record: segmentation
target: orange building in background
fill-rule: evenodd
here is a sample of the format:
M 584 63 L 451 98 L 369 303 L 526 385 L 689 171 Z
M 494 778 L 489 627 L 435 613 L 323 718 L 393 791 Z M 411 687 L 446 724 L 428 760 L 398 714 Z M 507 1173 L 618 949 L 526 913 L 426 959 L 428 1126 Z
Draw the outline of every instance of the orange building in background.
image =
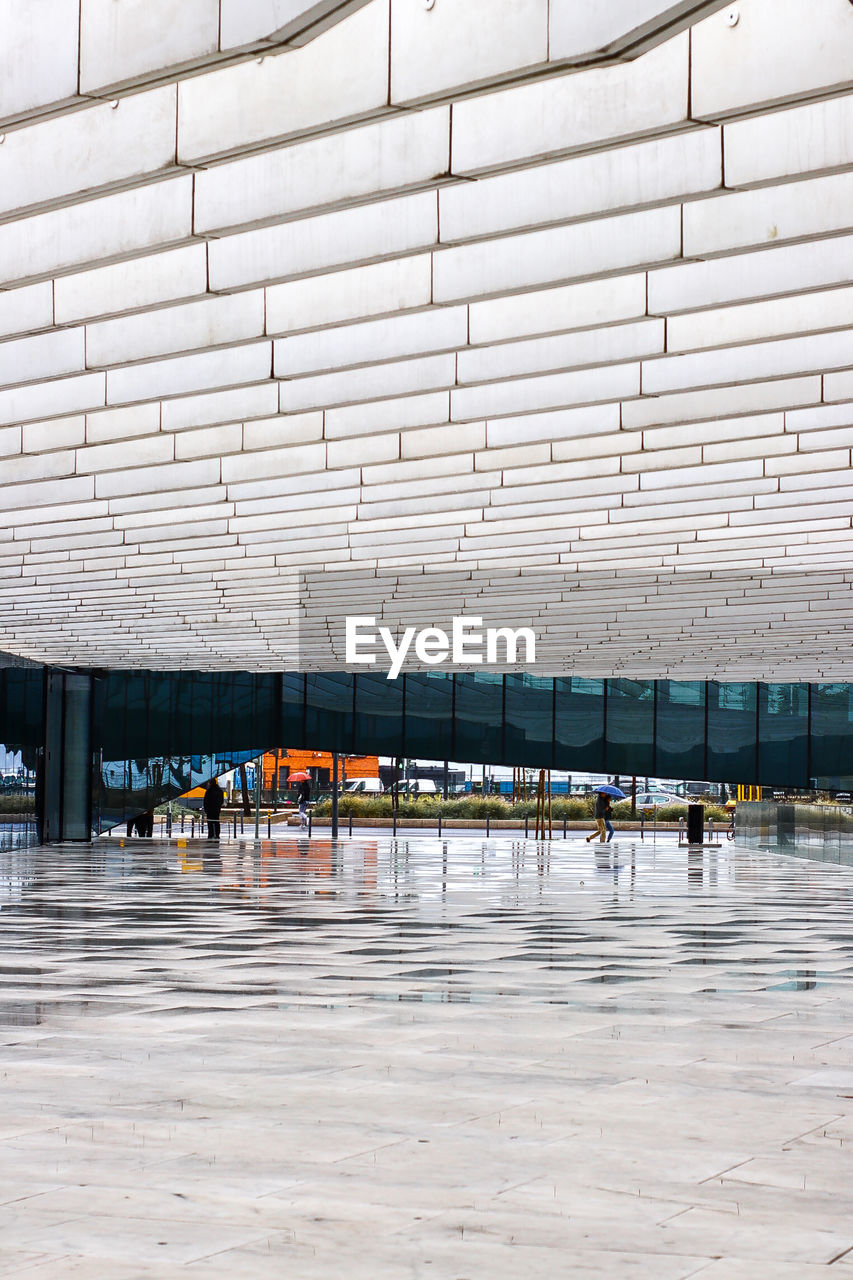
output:
M 318 786 L 331 786 L 331 774 L 333 762 L 331 753 L 315 751 L 282 749 L 278 751 L 269 751 L 264 755 L 262 765 L 263 791 L 271 791 L 276 784 L 280 792 L 286 789 L 288 776 L 294 772 L 307 771 Z M 379 777 L 379 762 L 377 756 L 363 756 L 339 755 L 339 780 L 341 784 L 365 777 L 374 778 Z

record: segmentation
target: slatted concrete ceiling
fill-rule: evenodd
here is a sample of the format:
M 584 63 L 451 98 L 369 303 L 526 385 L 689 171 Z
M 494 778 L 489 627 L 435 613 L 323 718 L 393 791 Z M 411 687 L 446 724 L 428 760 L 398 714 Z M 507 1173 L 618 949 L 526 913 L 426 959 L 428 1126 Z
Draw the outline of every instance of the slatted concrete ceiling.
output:
M 540 670 L 605 675 L 812 679 L 848 677 L 853 590 L 853 7 L 848 0 L 742 0 L 734 5 L 618 0 L 592 7 L 577 0 L 182 0 L 0 0 L 0 607 L 0 648 L 34 659 L 88 665 L 254 669 L 327 666 L 342 614 L 374 608 L 427 623 L 474 607 L 491 621 L 534 620 L 541 633 Z

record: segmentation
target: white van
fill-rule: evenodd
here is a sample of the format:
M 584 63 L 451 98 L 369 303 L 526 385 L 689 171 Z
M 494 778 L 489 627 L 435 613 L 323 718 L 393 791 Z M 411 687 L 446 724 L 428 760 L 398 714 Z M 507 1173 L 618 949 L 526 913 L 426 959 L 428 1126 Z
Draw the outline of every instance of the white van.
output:
M 381 781 L 378 777 L 370 777 L 357 779 L 347 784 L 343 790 L 343 794 L 354 795 L 377 796 L 382 794 L 384 790 Z
M 402 795 L 407 795 L 411 798 L 440 795 L 441 791 L 434 780 L 428 779 L 413 779 L 407 782 L 402 780 L 398 783 L 398 792 Z

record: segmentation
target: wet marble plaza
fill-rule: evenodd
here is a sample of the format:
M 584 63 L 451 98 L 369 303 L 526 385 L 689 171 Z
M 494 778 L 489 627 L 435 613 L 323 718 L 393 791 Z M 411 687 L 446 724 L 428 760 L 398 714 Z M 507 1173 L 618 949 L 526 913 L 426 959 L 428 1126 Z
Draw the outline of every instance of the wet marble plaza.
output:
M 614 1277 L 642 1280 L 809 1280 L 833 1272 L 853 1280 L 853 965 L 853 870 L 724 847 L 688 855 L 673 842 L 621 843 L 599 850 L 576 839 L 547 846 L 506 840 L 357 838 L 339 843 L 293 837 L 275 843 L 103 842 L 83 847 L 0 847 L 0 1275 L 109 1280 L 176 1276 L 369 1280 Z

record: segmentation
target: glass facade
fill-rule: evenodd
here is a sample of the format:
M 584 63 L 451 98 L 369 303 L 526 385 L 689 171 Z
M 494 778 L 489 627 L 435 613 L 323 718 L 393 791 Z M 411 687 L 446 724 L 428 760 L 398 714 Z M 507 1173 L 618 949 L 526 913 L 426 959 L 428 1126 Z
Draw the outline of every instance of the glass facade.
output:
M 625 777 L 645 775 L 804 788 L 816 785 L 847 787 L 853 778 L 853 684 L 768 684 L 544 678 L 527 674 L 408 674 L 390 682 L 380 673 L 275 674 L 113 671 L 95 676 L 90 729 L 96 767 L 92 798 L 95 824 L 103 829 L 178 794 L 275 746 L 610 773 Z M 44 708 L 50 673 L 39 669 L 0 668 L 0 738 L 34 764 L 45 743 Z

